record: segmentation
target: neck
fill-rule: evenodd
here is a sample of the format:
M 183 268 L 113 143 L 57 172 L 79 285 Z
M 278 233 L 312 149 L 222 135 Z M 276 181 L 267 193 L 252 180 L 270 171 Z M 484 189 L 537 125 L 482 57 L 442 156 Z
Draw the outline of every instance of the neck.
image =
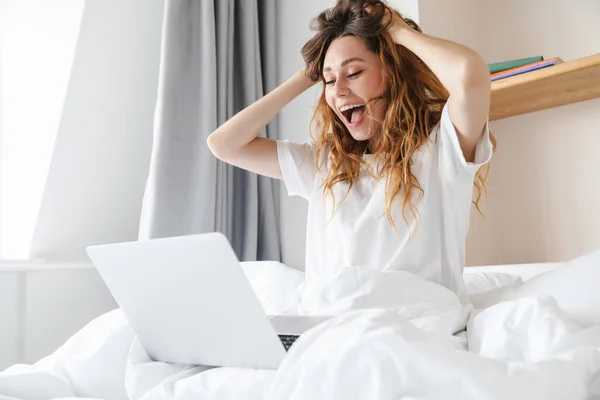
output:
M 370 140 L 369 138 L 369 143 L 367 146 L 366 153 L 368 154 L 372 154 L 376 152 L 379 146 L 379 138 L 371 138 Z

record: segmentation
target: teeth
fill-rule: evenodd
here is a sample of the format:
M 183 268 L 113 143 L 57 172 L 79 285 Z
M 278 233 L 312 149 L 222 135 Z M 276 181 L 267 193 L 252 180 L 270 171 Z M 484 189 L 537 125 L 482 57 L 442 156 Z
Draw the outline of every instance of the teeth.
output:
M 347 105 L 340 108 L 340 111 L 343 112 L 350 109 L 363 106 L 362 104 L 357 104 L 353 105 Z

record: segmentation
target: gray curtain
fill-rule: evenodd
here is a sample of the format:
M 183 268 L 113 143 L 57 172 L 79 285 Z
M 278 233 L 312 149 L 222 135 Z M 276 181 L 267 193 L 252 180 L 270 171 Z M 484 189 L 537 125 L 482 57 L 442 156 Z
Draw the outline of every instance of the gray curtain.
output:
M 218 161 L 209 151 L 206 141 L 209 134 L 233 115 L 275 87 L 275 0 L 166 0 L 164 18 L 158 95 L 154 125 L 154 140 L 150 170 L 143 202 L 139 239 L 158 238 L 217 231 L 225 234 L 229 239 L 240 260 L 280 260 L 280 247 L 277 216 L 279 208 L 274 182 L 270 179 L 252 174 Z M 276 127 L 271 123 L 262 135 L 277 140 Z

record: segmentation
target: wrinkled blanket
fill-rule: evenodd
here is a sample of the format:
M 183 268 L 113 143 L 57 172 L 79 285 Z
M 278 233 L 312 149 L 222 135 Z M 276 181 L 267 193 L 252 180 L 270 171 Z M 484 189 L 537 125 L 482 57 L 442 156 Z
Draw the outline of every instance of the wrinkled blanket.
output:
M 579 327 L 563 312 L 552 297 L 528 297 L 504 301 L 479 311 L 462 304 L 450 290 L 405 273 L 382 273 L 369 276 L 357 283 L 353 291 L 328 292 L 321 288 L 331 287 L 324 281 L 301 284 L 302 290 L 286 297 L 265 295 L 268 286 L 255 287 L 266 309 L 301 313 L 307 310 L 334 310 L 338 315 L 307 332 L 294 344 L 277 371 L 168 364 L 151 360 L 120 310 L 114 310 L 92 321 L 53 354 L 32 365 L 16 365 L 0 373 L 0 400 L 67 398 L 152 400 L 157 399 L 303 399 L 547 399 L 600 399 L 600 326 Z

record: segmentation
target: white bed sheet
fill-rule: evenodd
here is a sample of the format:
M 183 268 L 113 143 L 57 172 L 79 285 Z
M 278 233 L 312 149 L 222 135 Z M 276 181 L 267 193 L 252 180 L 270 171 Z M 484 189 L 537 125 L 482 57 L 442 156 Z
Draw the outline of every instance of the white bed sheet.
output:
M 516 264 L 496 265 L 474 266 L 466 267 L 464 271 L 466 274 L 479 273 L 505 273 L 520 276 L 525 281 L 536 275 L 553 270 L 565 263 L 561 262 L 547 262 L 543 263 L 530 263 Z
M 120 311 L 116 310 L 97 318 L 75 335 L 56 352 L 34 365 L 16 365 L 0 374 L 0 400 L 62 398 L 132 400 L 170 399 L 283 399 L 290 400 L 321 399 L 490 399 L 600 399 L 600 326 L 582 327 L 572 322 L 553 298 L 523 298 L 503 302 L 471 314 L 468 333 L 450 334 L 464 310 L 449 290 L 411 276 L 395 275 L 393 286 L 374 286 L 381 290 L 393 289 L 396 303 L 384 308 L 350 310 L 306 333 L 292 348 L 278 371 L 204 367 L 159 363 L 149 358 Z M 283 309 L 289 306 L 290 296 L 277 283 L 285 282 L 284 287 L 292 288 L 302 275 L 286 267 L 256 263 L 248 275 L 266 308 Z M 485 272 L 517 274 L 525 279 L 556 267 L 557 263 L 472 267 L 465 273 Z M 397 293 L 426 293 L 428 298 L 406 303 Z M 465 337 L 475 345 L 465 352 Z

